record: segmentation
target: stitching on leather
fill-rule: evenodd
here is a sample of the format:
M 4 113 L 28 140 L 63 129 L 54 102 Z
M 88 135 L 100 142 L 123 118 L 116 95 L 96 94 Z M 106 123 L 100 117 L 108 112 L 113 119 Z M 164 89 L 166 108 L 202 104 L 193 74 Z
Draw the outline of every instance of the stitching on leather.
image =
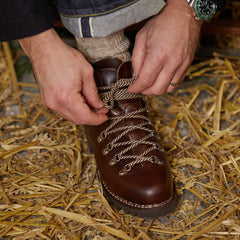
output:
M 134 203 L 124 199 L 113 193 L 112 193 L 103 181 L 100 182 L 104 185 L 104 187 L 112 197 L 116 198 L 116 199 L 124 204 L 128 205 L 132 207 L 144 209 L 154 208 L 161 207 L 167 204 L 172 201 L 173 197 L 170 198 L 160 203 L 155 204 L 151 204 L 147 205 Z

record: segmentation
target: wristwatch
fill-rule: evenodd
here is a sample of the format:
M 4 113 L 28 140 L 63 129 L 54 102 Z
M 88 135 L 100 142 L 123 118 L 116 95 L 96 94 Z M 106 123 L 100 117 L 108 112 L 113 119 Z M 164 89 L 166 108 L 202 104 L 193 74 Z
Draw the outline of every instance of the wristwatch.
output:
M 217 8 L 217 6 L 214 2 L 213 0 L 185 0 L 188 2 L 189 6 L 193 8 L 195 11 L 195 19 L 198 20 L 205 20 L 205 21 L 209 20 L 213 17 L 216 12 Z

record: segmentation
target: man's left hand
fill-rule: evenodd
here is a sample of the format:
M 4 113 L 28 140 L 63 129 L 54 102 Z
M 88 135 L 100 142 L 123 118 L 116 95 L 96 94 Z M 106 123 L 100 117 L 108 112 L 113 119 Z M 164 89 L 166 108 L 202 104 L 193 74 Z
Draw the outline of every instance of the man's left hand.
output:
M 134 75 L 139 77 L 128 89 L 129 92 L 136 93 L 141 93 L 147 95 L 160 95 L 166 92 L 172 92 L 175 88 L 174 84 L 178 84 L 183 80 L 185 73 L 193 58 L 197 47 L 201 26 L 201 22 L 195 21 L 193 9 L 189 6 L 185 0 L 168 0 L 167 4 L 161 12 L 146 23 L 144 27 L 139 31 L 136 37 L 135 46 L 133 50 L 132 60 Z

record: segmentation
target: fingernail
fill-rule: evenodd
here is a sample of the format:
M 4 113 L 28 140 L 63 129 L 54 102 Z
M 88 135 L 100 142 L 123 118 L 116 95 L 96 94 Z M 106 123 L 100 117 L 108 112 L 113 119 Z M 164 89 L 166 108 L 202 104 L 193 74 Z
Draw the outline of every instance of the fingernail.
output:
M 100 108 L 104 107 L 104 104 L 100 99 L 98 103 Z

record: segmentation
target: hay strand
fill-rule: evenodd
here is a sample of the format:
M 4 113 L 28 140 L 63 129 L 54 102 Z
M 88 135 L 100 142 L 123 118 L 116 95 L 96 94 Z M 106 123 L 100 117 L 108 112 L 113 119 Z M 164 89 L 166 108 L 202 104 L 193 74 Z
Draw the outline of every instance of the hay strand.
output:
M 0 130 L 0 238 L 17 240 L 24 239 L 107 239 L 138 239 L 240 239 L 240 156 L 240 90 L 240 65 L 239 58 L 219 55 L 212 59 L 195 64 L 190 67 L 187 74 L 186 84 L 172 94 L 167 94 L 160 97 L 148 97 L 151 115 L 172 169 L 178 191 L 181 197 L 178 209 L 168 216 L 155 219 L 145 219 L 125 214 L 122 210 L 118 211 L 109 204 L 103 196 L 97 173 L 94 157 L 88 149 L 83 127 L 74 125 L 59 116 L 42 105 L 39 95 L 32 92 L 30 88 L 36 89 L 36 84 L 27 82 L 18 82 L 14 74 L 13 62 L 7 45 L 0 44 L 0 107 L 1 111 Z

